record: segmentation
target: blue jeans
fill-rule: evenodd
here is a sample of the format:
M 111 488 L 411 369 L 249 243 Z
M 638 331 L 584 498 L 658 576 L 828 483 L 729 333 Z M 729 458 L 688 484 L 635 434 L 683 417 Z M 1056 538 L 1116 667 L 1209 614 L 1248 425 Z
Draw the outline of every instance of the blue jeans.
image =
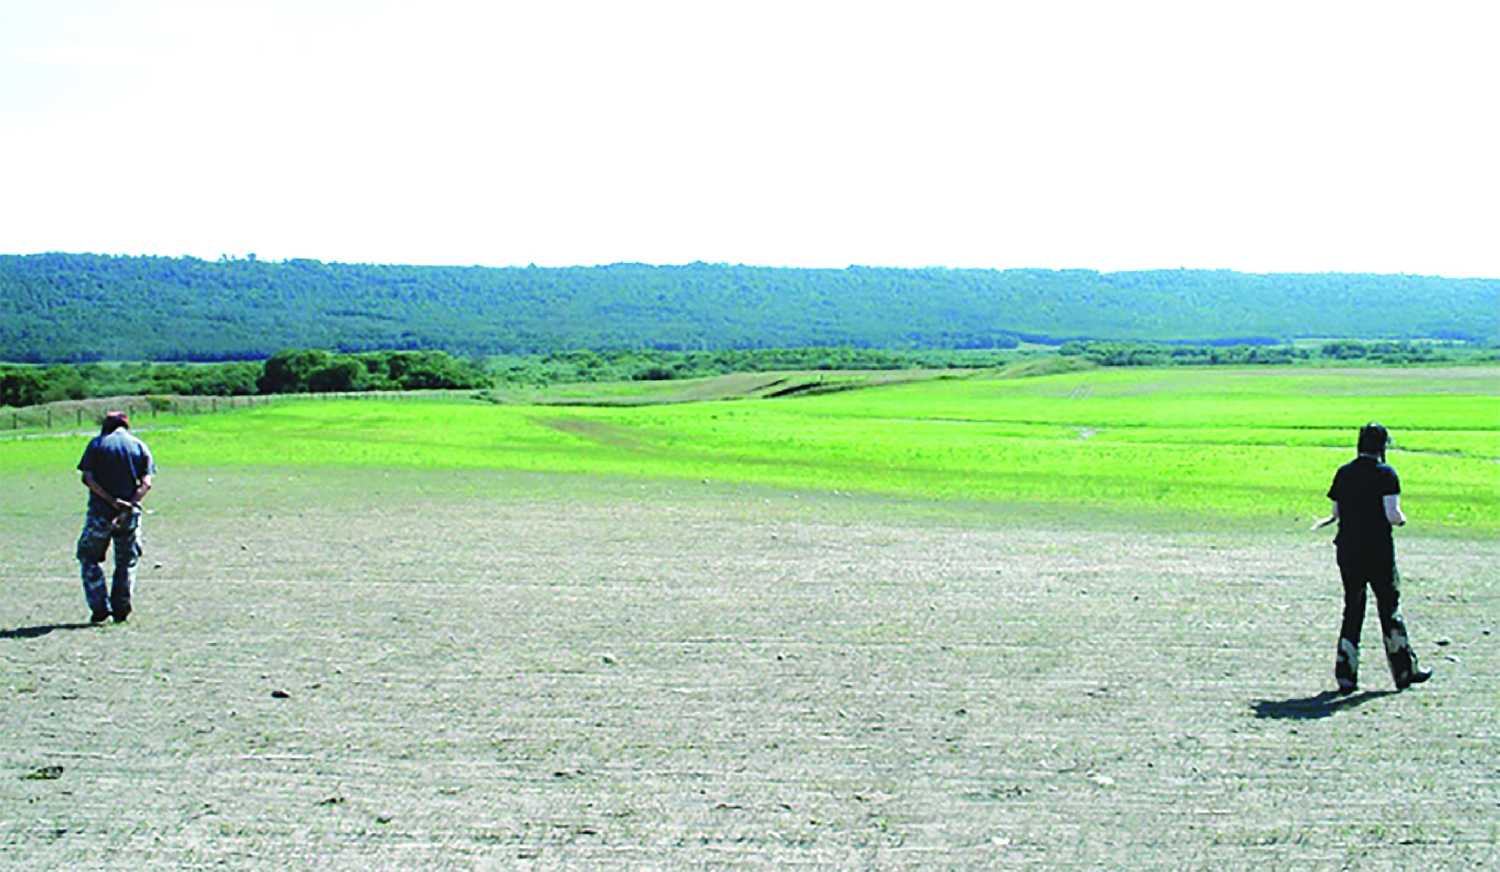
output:
M 95 617 L 112 612 L 119 619 L 130 613 L 136 566 L 142 553 L 140 534 L 140 511 L 99 513 L 91 509 L 88 513 L 77 546 L 77 556 L 80 562 L 83 587 L 87 603 Z M 102 564 L 111 541 L 114 545 L 114 569 L 112 587 L 107 590 Z

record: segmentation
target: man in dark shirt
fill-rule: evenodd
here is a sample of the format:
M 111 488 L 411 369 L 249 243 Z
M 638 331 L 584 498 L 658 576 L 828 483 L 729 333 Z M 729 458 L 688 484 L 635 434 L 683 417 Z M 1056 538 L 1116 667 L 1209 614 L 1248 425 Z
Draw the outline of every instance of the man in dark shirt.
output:
M 1432 673 L 1417 666 L 1400 609 L 1399 575 L 1396 569 L 1392 528 L 1407 523 L 1399 504 L 1400 484 L 1395 470 L 1384 462 L 1389 440 L 1388 431 L 1376 422 L 1361 428 L 1357 445 L 1358 457 L 1338 469 L 1327 495 L 1333 502 L 1332 514 L 1313 529 L 1338 521 L 1339 529 L 1335 541 L 1338 564 L 1344 589 L 1344 611 L 1334 671 L 1340 694 L 1357 690 L 1360 636 L 1365 612 L 1367 585 L 1375 594 L 1387 657 L 1397 689 L 1428 680 Z
M 142 552 L 140 538 L 141 502 L 151 487 L 156 469 L 148 447 L 130 432 L 128 419 L 124 412 L 109 412 L 104 419 L 100 435 L 90 441 L 77 467 L 90 494 L 85 522 L 77 546 L 86 600 L 91 610 L 91 623 L 100 623 L 113 615 L 115 622 L 124 622 L 130 613 L 135 568 Z M 107 591 L 101 563 L 111 542 L 115 546 L 113 584 Z

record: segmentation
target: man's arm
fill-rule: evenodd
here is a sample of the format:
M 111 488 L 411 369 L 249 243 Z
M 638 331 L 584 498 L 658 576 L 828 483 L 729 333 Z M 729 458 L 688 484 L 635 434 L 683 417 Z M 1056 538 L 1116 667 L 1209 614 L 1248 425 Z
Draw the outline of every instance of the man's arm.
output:
M 1387 520 L 1394 526 L 1402 526 L 1406 524 L 1406 517 L 1400 507 L 1399 502 L 1399 494 L 1388 494 L 1383 497 L 1383 506 Z
M 101 486 L 95 479 L 90 471 L 84 471 L 82 475 L 83 484 L 98 497 L 111 505 L 118 511 L 136 508 L 144 492 L 138 490 L 138 495 L 134 502 L 116 498 Z M 149 490 L 150 485 L 148 480 L 145 484 L 145 488 Z
M 146 495 L 152 487 L 153 481 L 151 474 L 145 474 L 139 480 L 138 485 L 132 499 L 135 507 L 139 507 Z
M 1335 500 L 1332 504 L 1330 516 L 1314 524 L 1311 530 L 1317 530 L 1329 525 L 1337 521 L 1339 516 L 1338 504 Z

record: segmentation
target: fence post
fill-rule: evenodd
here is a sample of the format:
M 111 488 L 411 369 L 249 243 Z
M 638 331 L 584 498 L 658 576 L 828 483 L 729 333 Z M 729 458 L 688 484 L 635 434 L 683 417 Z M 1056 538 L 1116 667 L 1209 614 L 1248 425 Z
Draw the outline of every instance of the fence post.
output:
M 49 405 L 46 410 L 46 427 L 51 430 L 52 424 L 52 409 Z

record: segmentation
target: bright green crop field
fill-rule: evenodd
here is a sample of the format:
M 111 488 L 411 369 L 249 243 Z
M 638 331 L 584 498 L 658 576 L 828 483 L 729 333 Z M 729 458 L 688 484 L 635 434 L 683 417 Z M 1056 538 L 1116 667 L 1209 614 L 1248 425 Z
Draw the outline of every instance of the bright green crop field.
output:
M 976 375 L 788 398 L 616 407 L 498 405 L 468 400 L 297 400 L 212 416 L 163 417 L 138 423 L 165 468 L 286 466 L 520 470 L 744 483 L 797 489 L 849 491 L 917 499 L 1180 519 L 1189 526 L 1216 521 L 1302 522 L 1326 512 L 1325 490 L 1335 467 L 1351 457 L 1357 427 L 1371 419 L 1387 424 L 1398 445 L 1388 458 L 1402 476 L 1407 513 L 1429 533 L 1485 537 L 1500 533 L 1500 368 L 1334 370 L 1332 369 L 1104 369 L 1022 378 Z M 80 447 L 76 433 L 67 438 L 10 439 L 0 454 L 0 469 L 70 468 Z

